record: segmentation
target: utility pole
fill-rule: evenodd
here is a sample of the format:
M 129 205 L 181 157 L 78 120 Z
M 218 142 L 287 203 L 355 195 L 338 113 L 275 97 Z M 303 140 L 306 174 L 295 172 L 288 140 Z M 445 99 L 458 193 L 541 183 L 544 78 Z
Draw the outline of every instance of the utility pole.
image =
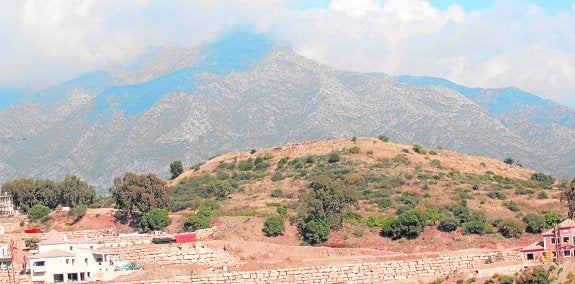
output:
M 560 233 L 559 226 L 557 225 L 555 225 L 554 230 L 555 243 L 556 261 L 555 261 L 557 265 L 561 264 L 563 259 L 561 250 L 560 245 L 561 238 Z

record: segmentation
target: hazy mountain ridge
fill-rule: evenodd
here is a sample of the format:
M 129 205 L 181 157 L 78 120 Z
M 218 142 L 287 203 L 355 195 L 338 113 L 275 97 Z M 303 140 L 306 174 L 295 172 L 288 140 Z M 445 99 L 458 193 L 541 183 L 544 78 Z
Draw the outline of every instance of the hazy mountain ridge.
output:
M 537 97 L 528 99 L 544 101 L 542 105 L 531 103 L 520 90 L 489 90 L 468 88 L 440 79 L 422 83 L 380 74 L 366 74 L 336 70 L 303 57 L 286 48 L 276 46 L 264 37 L 241 33 L 199 49 L 179 47 L 159 49 L 155 58 L 151 53 L 135 67 L 118 68 L 119 72 L 99 72 L 90 74 L 41 92 L 39 96 L 53 100 L 32 100 L 13 103 L 0 111 L 0 173 L 4 182 L 15 177 L 28 176 L 57 179 L 68 173 L 77 174 L 105 189 L 112 179 L 128 170 L 142 172 L 152 171 L 168 177 L 168 164 L 175 159 L 189 165 L 220 153 L 277 145 L 285 143 L 336 137 L 389 135 L 392 140 L 402 143 L 438 147 L 499 158 L 512 157 L 521 161 L 524 165 L 567 178 L 575 171 L 575 146 L 568 141 L 575 141 L 574 111 Z M 489 106 L 494 103 L 504 105 L 505 112 Z M 234 56 L 248 50 L 241 59 Z

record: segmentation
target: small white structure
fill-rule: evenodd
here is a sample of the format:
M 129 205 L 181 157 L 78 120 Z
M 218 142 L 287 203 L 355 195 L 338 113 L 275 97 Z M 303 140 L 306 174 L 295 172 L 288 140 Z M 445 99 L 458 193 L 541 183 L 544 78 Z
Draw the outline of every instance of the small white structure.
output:
M 15 207 L 14 209 L 13 199 L 12 195 L 4 192 L 0 192 L 0 216 L 14 216 L 16 212 Z
M 5 270 L 12 265 L 12 258 L 11 253 L 8 246 L 4 244 L 0 244 L 0 270 Z
M 30 257 L 29 261 L 32 280 L 33 283 L 51 283 L 74 282 L 89 282 L 101 280 L 103 281 L 110 280 L 119 275 L 113 272 L 120 266 L 118 253 L 111 253 L 98 250 L 101 247 L 96 243 L 85 239 L 69 239 L 64 235 L 55 235 L 48 239 L 38 243 L 38 253 Z

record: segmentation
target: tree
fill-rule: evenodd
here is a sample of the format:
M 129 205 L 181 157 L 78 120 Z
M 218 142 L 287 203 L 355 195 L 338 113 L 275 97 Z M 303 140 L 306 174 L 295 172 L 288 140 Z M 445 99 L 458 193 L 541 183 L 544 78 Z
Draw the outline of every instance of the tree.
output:
M 199 215 L 189 215 L 184 222 L 183 227 L 184 231 L 195 231 L 201 229 L 209 228 L 210 226 L 210 218 L 209 216 Z
M 270 216 L 265 220 L 264 225 L 263 232 L 264 232 L 266 236 L 274 237 L 276 236 L 283 235 L 284 231 L 285 231 L 285 227 L 283 218 L 280 216 Z
M 561 193 L 560 200 L 567 203 L 568 209 L 568 218 L 573 219 L 575 212 L 575 178 L 574 178 L 571 183 L 570 188 L 567 189 Z
M 59 205 L 64 206 L 73 207 L 79 204 L 91 205 L 95 201 L 96 193 L 94 187 L 79 179 L 77 176 L 69 175 L 61 182 L 55 182 L 50 180 L 32 179 L 18 179 L 2 184 L 2 191 L 12 194 L 14 203 L 21 211 L 25 213 L 33 206 L 37 204 L 44 205 L 51 209 L 55 209 Z
M 174 179 L 181 175 L 183 173 L 184 169 L 183 165 L 181 161 L 173 161 L 170 165 L 170 171 L 172 175 L 171 179 Z
M 79 204 L 71 209 L 67 215 L 74 216 L 76 220 L 80 220 L 86 214 L 87 210 L 87 206 L 82 204 Z
M 498 224 L 498 232 L 502 234 L 505 238 L 520 238 L 523 233 L 525 230 L 525 225 L 515 220 L 511 219 L 507 219 L 502 221 Z
M 114 179 L 113 185 L 110 189 L 110 191 L 115 200 L 117 207 L 122 210 L 126 210 L 131 215 L 135 212 L 145 213 L 154 208 L 168 208 L 170 204 L 170 193 L 166 183 L 153 173 L 139 175 L 129 172 L 122 177 Z
M 49 217 L 50 209 L 47 207 L 43 205 L 33 205 L 28 212 L 28 219 L 32 222 L 42 221 L 43 222 L 49 219 Z
M 532 213 L 525 215 L 523 219 L 523 220 L 526 226 L 526 232 L 537 234 L 541 233 L 546 226 L 546 221 L 544 216 L 538 214 Z
M 57 184 L 58 189 L 59 201 L 59 205 L 70 207 L 74 207 L 80 204 L 89 205 L 94 203 L 96 196 L 96 192 L 94 187 L 89 185 L 78 177 L 74 175 L 67 175 L 63 181 Z
M 168 226 L 171 222 L 171 218 L 169 217 L 168 210 L 163 208 L 154 208 L 148 212 L 143 215 L 141 220 L 140 225 L 144 231 L 151 231 L 160 230 Z
M 440 218 L 440 222 L 438 226 L 438 230 L 445 232 L 451 232 L 455 230 L 456 230 L 459 225 L 459 219 L 454 216 L 450 215 L 445 215 Z

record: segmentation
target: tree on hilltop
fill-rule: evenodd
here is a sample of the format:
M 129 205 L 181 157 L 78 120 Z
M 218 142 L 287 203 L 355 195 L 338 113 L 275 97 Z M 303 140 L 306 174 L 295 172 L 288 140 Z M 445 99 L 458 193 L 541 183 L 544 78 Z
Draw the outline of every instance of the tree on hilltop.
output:
M 170 198 L 169 190 L 165 182 L 156 175 L 152 173 L 138 175 L 134 173 L 128 172 L 122 177 L 115 178 L 113 185 L 110 189 L 110 192 L 115 201 L 118 208 L 122 210 L 126 210 L 131 216 L 135 212 L 145 213 L 154 208 L 169 208 Z
M 173 161 L 170 165 L 170 171 L 172 175 L 171 179 L 174 179 L 181 175 L 183 173 L 184 169 L 183 165 L 181 161 Z

